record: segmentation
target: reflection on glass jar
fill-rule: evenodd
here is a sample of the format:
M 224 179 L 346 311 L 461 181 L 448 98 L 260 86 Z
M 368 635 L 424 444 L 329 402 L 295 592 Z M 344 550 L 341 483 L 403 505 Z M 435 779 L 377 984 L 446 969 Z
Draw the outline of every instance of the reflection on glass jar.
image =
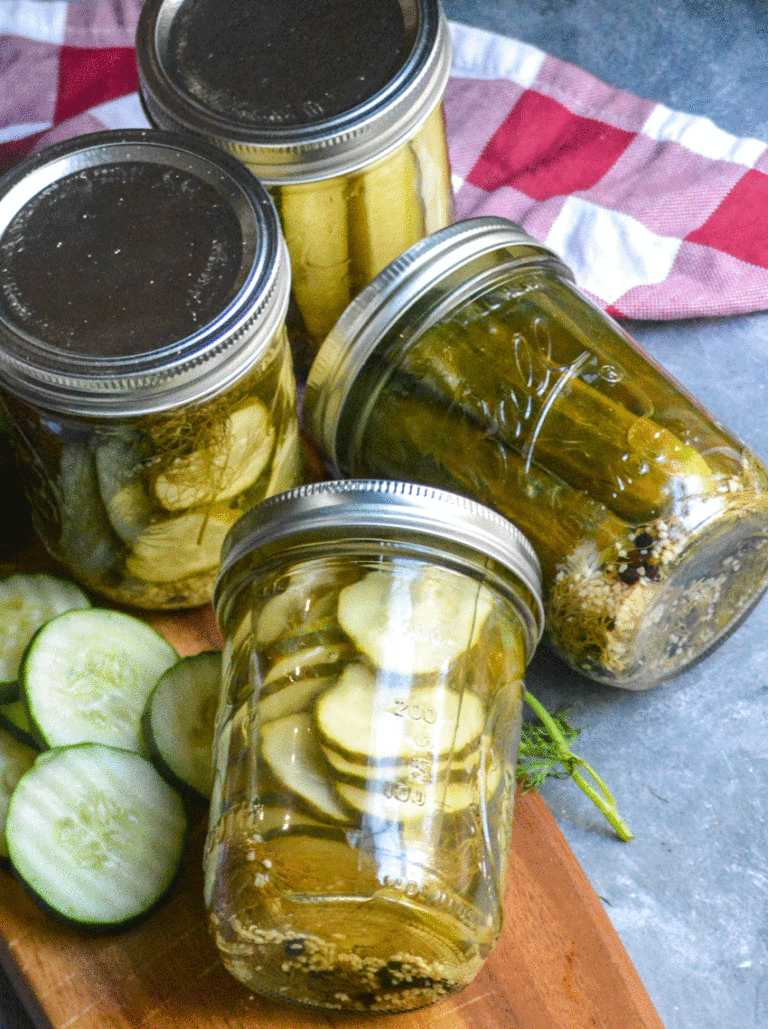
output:
M 39 535 L 51 553 L 87 586 L 116 601 L 140 607 L 186 607 L 210 601 L 224 535 L 251 504 L 300 482 L 301 468 L 294 379 L 284 321 L 288 300 L 288 262 L 274 207 L 267 194 L 239 163 L 213 149 L 163 134 L 138 131 L 92 134 L 52 148 L 26 162 L 0 184 L 4 215 L 0 231 L 0 384 Z
M 540 634 L 539 569 L 526 539 L 496 514 L 454 495 L 404 484 L 358 480 L 305 487 L 266 503 L 244 517 L 227 540 L 214 604 L 225 636 L 223 688 L 214 747 L 215 776 L 206 857 L 206 903 L 214 937 L 227 969 L 255 991 L 314 1008 L 366 1011 L 402 1011 L 428 1004 L 461 988 L 473 979 L 500 932 L 507 855 L 509 851 L 524 670 Z
M 705 655 L 749 611 L 768 585 L 768 476 L 761 462 L 635 346 L 623 330 L 582 295 L 559 260 L 505 219 L 487 218 L 461 223 L 418 245 L 375 280 L 333 330 L 310 373 L 306 406 L 308 421 L 336 474 L 398 476 L 463 492 L 502 512 L 528 536 L 542 562 L 548 641 L 580 672 L 608 684 L 634 689 L 649 688 Z
M 350 301 L 381 269 L 416 241 L 450 223 L 453 207 L 442 104 L 451 58 L 447 23 L 436 0 L 353 0 L 342 5 L 333 0 L 283 0 L 261 5 L 232 0 L 150 0 L 144 5 L 137 33 L 137 55 L 142 93 L 150 118 L 160 128 L 191 132 L 216 144 L 241 159 L 270 190 L 280 214 L 292 264 L 294 301 L 288 327 L 299 366 L 306 367 L 322 340 Z

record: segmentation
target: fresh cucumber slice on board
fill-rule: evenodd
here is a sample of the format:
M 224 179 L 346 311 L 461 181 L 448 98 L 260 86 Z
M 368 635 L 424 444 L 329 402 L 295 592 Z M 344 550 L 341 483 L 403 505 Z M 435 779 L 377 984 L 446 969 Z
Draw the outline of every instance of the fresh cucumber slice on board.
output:
M 43 748 L 92 741 L 138 751 L 141 747 L 140 720 L 149 694 L 164 671 L 179 660 L 179 655 L 162 636 L 141 619 L 121 612 L 98 608 L 63 613 L 46 623 L 38 632 L 27 650 L 21 669 L 22 690 L 34 736 Z
M 35 749 L 21 742 L 6 730 L 0 728 L 0 864 L 6 863 L 9 856 L 5 831 L 7 812 L 11 796 L 22 775 L 31 768 L 39 752 Z
M 46 573 L 23 574 L 19 573 L 0 580 L 0 703 L 16 699 L 19 693 L 18 680 L 20 662 L 26 648 L 37 629 L 53 617 L 68 610 L 91 607 L 91 601 L 81 588 L 72 582 Z
M 390 572 L 374 571 L 340 591 L 337 617 L 342 628 L 376 667 L 407 675 L 432 673 L 447 667 L 476 642 L 492 607 L 493 599 L 488 589 L 465 578 L 434 567 L 415 569 L 404 565 Z
M 39 751 L 40 745 L 33 732 L 26 705 L 23 699 L 0 704 L 0 726 L 12 735 L 18 741 Z
M 116 929 L 149 913 L 168 891 L 180 866 L 187 838 L 187 818 L 182 800 L 147 760 L 134 753 L 100 744 L 90 743 L 54 749 L 39 756 L 32 768 L 22 776 L 11 797 L 6 818 L 6 835 L 12 868 L 43 908 L 66 921 L 99 930 Z
M 205 651 L 196 655 L 182 658 L 163 673 L 150 694 L 143 712 L 141 723 L 147 754 L 161 773 L 182 792 L 206 800 L 210 798 L 213 778 L 212 765 L 212 749 L 215 718 L 221 683 L 222 659 L 219 651 Z

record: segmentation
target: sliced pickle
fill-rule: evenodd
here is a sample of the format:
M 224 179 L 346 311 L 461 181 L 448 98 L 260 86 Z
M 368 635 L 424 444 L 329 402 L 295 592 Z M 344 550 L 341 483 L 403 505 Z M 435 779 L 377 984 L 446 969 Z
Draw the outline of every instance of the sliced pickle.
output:
M 308 632 L 321 620 L 326 620 L 336 605 L 336 578 L 323 569 L 310 571 L 290 582 L 283 591 L 266 600 L 259 613 L 256 622 L 256 640 L 259 646 L 265 646 L 287 637 L 297 635 L 299 628 Z
M 319 644 L 279 658 L 270 668 L 261 681 L 262 690 L 280 688 L 285 683 L 322 674 L 329 668 L 337 665 L 345 651 L 345 647 Z
M 277 444 L 272 460 L 270 476 L 263 496 L 270 497 L 292 488 L 300 483 L 302 470 L 302 456 L 299 432 L 296 423 L 292 422 L 289 430 Z
M 92 454 L 83 444 L 66 444 L 62 449 L 59 471 L 60 509 L 61 524 L 58 551 L 62 559 L 81 576 L 87 579 L 99 578 L 117 565 L 122 547 L 113 529 L 101 500 L 96 470 Z
M 220 502 L 236 496 L 253 484 L 267 465 L 273 450 L 275 430 L 268 410 L 262 403 L 255 401 L 236 410 L 228 418 L 221 431 L 221 437 L 208 447 L 174 459 L 158 475 L 154 483 L 155 494 L 164 508 L 171 511 L 181 511 L 203 503 Z
M 347 181 L 343 176 L 323 181 L 285 185 L 279 189 L 279 204 L 284 234 L 291 260 L 293 293 L 307 332 L 318 340 L 324 338 L 352 299 L 347 232 Z
M 260 699 L 259 706 L 260 715 L 266 721 L 272 721 L 309 710 L 318 696 L 336 681 L 334 676 L 319 676 L 312 678 L 307 678 L 288 683 Z
M 452 189 L 443 110 L 442 105 L 438 105 L 431 114 L 410 144 L 421 172 L 421 186 L 424 200 L 425 234 L 429 235 L 451 223 L 453 214 L 452 205 Z
M 425 235 L 424 209 L 420 194 L 421 176 L 415 156 L 409 144 L 405 144 L 390 155 L 358 176 L 351 190 L 349 206 L 353 292 L 358 293 L 388 264 Z
M 323 752 L 327 760 L 338 776 L 357 785 L 361 785 L 369 779 L 383 780 L 396 779 L 403 779 L 415 773 L 424 781 L 429 781 L 437 777 L 447 777 L 449 781 L 467 778 L 477 773 L 482 752 L 476 747 L 460 759 L 440 758 L 418 755 L 406 763 L 376 762 L 367 756 L 362 760 L 351 759 L 322 743 Z
M 194 511 L 150 525 L 135 541 L 126 559 L 126 569 L 131 576 L 149 582 L 173 583 L 187 578 L 197 573 L 214 569 L 219 563 L 223 541 L 236 516 L 235 512 L 225 511 L 219 513 Z
M 401 566 L 396 573 L 371 572 L 358 582 L 344 588 L 339 595 L 338 612 L 339 623 L 360 649 L 376 666 L 403 674 L 421 674 L 437 671 L 449 665 L 476 642 L 493 605 L 492 594 L 483 587 L 434 567 L 414 569 Z
M 301 712 L 263 725 L 261 732 L 262 743 L 261 752 L 264 761 L 279 784 L 297 797 L 317 816 L 342 824 L 349 822 L 349 813 L 339 802 L 329 781 L 328 769 L 317 740 L 312 718 L 309 714 Z
M 477 780 L 458 782 L 419 783 L 408 780 L 393 779 L 382 783 L 380 789 L 375 789 L 370 781 L 364 787 L 348 782 L 337 782 L 336 789 L 344 803 L 373 819 L 383 821 L 409 822 L 417 819 L 432 818 L 437 810 L 449 815 L 458 813 L 476 803 L 481 803 Z M 489 768 L 485 778 L 485 798 L 490 797 L 499 785 L 502 775 L 501 765 L 497 763 Z
M 357 763 L 409 762 L 418 757 L 443 758 L 465 756 L 477 745 L 485 725 L 485 706 L 476 694 L 466 691 L 463 695 L 443 685 L 405 688 L 401 694 L 377 684 L 376 676 L 362 664 L 348 665 L 335 686 L 321 694 L 316 704 L 315 717 L 322 745 Z
M 96 450 L 95 459 L 99 488 L 110 522 L 121 539 L 129 544 L 133 543 L 151 521 L 154 505 L 152 499 L 148 494 L 142 476 L 140 447 L 133 440 L 114 438 L 100 444 Z

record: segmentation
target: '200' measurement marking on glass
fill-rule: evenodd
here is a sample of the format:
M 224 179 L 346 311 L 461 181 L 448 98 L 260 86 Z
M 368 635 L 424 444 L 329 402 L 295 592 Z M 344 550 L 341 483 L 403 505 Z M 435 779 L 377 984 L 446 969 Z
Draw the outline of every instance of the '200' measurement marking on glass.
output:
M 432 759 L 431 754 L 433 742 L 432 734 L 429 728 L 438 721 L 438 713 L 433 706 L 411 699 L 398 699 L 393 702 L 392 714 L 413 724 L 412 742 L 418 750 L 424 752 L 411 755 L 408 765 L 407 780 L 385 781 L 382 790 L 385 797 L 402 803 L 407 803 L 422 807 L 426 804 L 428 797 L 424 786 L 432 780 Z

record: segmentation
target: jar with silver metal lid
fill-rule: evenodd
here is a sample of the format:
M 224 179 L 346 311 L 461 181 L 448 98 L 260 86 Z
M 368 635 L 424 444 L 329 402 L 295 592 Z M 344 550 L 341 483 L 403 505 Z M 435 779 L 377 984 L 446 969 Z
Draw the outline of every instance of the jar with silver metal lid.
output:
M 304 368 L 347 304 L 386 264 L 418 240 L 450 222 L 453 208 L 442 106 L 451 60 L 450 35 L 438 0 L 280 0 L 147 0 L 141 12 L 136 43 L 140 88 L 149 117 L 158 128 L 195 133 L 239 157 L 270 190 L 280 214 L 293 268 L 293 300 L 289 329 L 297 362 Z
M 0 181 L 0 395 L 8 415 L 39 534 L 49 551 L 81 582 L 110 599 L 138 607 L 187 607 L 210 601 L 224 535 L 242 513 L 258 501 L 302 481 L 295 386 L 284 322 L 289 295 L 289 262 L 274 206 L 266 191 L 237 161 L 206 144 L 160 132 L 132 130 L 89 134 L 52 147 L 31 158 Z
M 252 990 L 311 1008 L 362 1011 L 402 1011 L 426 1005 L 463 987 L 475 976 L 500 932 L 513 807 L 525 667 L 541 635 L 542 618 L 539 563 L 527 540 L 506 519 L 466 498 L 428 487 L 389 481 L 354 480 L 310 484 L 264 502 L 242 517 L 226 539 L 213 605 L 225 638 L 222 691 L 214 745 L 214 781 L 205 858 L 205 898 L 212 933 L 226 967 Z
M 335 475 L 404 477 L 465 493 L 505 514 L 530 538 L 542 563 L 547 639 L 576 670 L 605 684 L 632 689 L 650 688 L 704 656 L 738 624 L 768 586 L 768 473 L 759 459 L 641 352 L 622 329 L 578 290 L 560 259 L 506 219 L 490 217 L 460 222 L 420 243 L 394 262 L 352 303 L 329 336 L 309 374 L 305 405 L 307 423 Z

